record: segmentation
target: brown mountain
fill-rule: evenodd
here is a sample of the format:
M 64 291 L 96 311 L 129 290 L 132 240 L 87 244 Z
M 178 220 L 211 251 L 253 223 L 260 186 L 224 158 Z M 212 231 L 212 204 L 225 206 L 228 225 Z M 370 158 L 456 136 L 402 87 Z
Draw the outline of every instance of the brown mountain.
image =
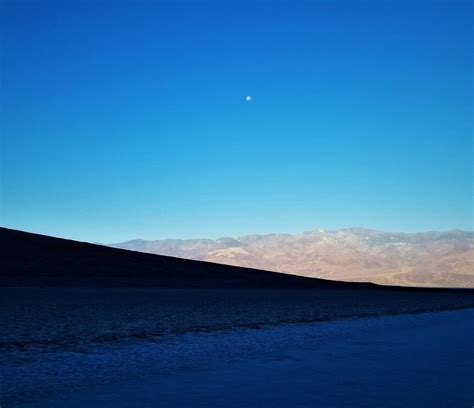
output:
M 474 232 L 456 230 L 444 232 L 400 233 L 385 232 L 359 228 L 333 230 L 317 230 L 294 235 L 286 234 L 252 235 L 235 238 L 180 240 L 160 240 L 156 241 L 136 240 L 110 245 L 114 247 L 150 253 L 225 264 L 255 268 L 334 280 L 357 281 L 366 281 L 381 284 L 410 286 L 463 287 L 474 287 Z

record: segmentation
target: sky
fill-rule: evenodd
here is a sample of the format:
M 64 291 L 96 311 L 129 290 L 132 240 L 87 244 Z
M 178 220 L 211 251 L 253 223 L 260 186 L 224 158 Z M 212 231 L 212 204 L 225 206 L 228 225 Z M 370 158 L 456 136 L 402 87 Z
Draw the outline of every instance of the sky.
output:
M 473 6 L 471 1 L 252 1 L 34 1 L 30 2 L 5 0 L 1 4 L 1 86 L 0 90 L 1 172 L 1 224 L 6 227 L 86 241 L 110 243 L 131 239 L 202 238 L 276 232 L 294 232 L 359 226 L 390 231 L 473 230 L 473 100 Z

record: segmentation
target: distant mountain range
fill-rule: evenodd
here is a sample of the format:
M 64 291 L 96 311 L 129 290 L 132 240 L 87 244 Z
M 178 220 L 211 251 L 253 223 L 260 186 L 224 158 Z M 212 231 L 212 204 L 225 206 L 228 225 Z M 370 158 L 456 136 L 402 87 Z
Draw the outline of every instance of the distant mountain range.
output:
M 474 287 L 474 232 L 455 230 L 444 232 L 400 233 L 385 232 L 361 228 L 350 228 L 338 230 L 316 230 L 293 235 L 288 234 L 249 235 L 236 238 L 226 237 L 215 240 L 205 239 L 175 240 L 171 239 L 150 241 L 140 239 L 108 245 L 112 247 L 136 251 L 259 269 L 334 280 L 357 281 L 366 281 L 387 285 L 454 287 Z

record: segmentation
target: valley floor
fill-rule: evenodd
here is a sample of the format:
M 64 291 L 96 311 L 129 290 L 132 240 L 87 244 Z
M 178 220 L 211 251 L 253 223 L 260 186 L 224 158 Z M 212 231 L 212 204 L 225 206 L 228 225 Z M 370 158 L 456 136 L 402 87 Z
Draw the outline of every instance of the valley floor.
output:
M 212 407 L 216 406 L 237 407 L 472 407 L 474 400 L 474 308 L 462 310 L 374 317 L 367 317 L 302 324 L 282 324 L 255 329 L 242 327 L 225 331 L 193 332 L 166 335 L 154 340 L 115 342 L 90 345 L 86 348 L 64 348 L 43 350 L 39 358 L 19 350 L 4 353 L 0 373 L 0 404 L 6 407 L 54 408 L 58 407 Z

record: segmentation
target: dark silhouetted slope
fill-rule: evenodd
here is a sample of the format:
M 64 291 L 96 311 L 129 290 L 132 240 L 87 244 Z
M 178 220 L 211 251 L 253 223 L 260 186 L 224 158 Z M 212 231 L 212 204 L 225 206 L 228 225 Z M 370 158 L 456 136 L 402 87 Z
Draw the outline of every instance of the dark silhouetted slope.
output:
M 0 280 L 1 285 L 118 285 L 180 287 L 328 287 L 334 288 L 343 287 L 370 287 L 375 285 L 337 282 L 302 277 L 258 270 L 142 253 L 52 237 L 3 228 L 0 228 L 1 267 Z

